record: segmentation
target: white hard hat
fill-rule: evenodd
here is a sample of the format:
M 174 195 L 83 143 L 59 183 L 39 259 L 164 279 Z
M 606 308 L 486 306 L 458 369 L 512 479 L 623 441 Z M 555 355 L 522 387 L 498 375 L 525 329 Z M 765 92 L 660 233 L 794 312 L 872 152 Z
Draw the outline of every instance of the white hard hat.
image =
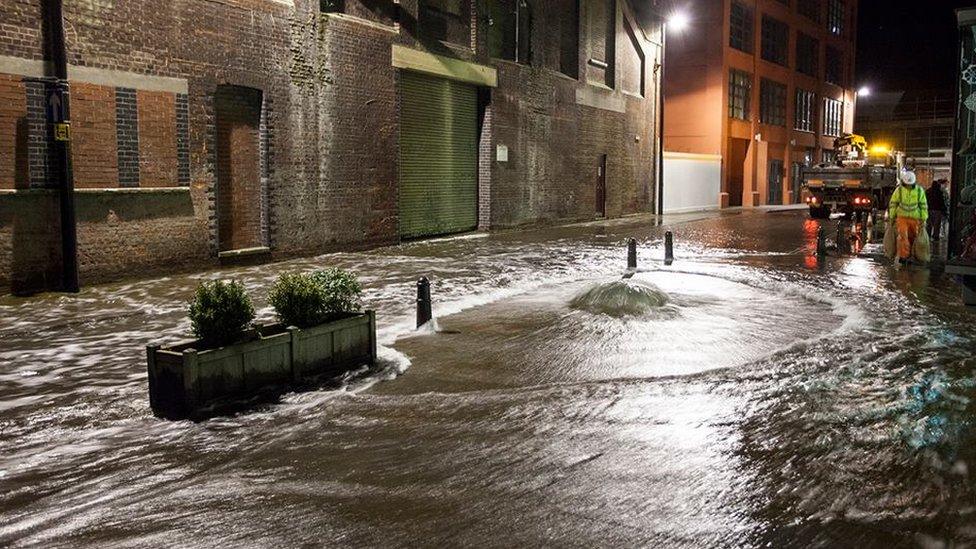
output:
M 916 174 L 912 171 L 907 169 L 903 169 L 900 175 L 900 179 L 902 183 L 909 185 L 913 185 L 917 182 Z

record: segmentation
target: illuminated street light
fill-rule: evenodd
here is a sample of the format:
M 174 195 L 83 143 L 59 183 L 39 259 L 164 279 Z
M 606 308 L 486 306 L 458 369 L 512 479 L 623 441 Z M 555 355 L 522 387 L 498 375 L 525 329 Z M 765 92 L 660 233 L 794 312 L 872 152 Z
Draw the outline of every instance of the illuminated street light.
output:
M 684 12 L 675 12 L 666 20 L 667 30 L 675 32 L 682 32 L 688 27 L 690 20 L 688 14 Z
M 866 86 L 862 86 L 861 88 L 857 90 L 857 96 L 860 97 L 869 97 L 872 93 L 872 91 L 870 87 Z

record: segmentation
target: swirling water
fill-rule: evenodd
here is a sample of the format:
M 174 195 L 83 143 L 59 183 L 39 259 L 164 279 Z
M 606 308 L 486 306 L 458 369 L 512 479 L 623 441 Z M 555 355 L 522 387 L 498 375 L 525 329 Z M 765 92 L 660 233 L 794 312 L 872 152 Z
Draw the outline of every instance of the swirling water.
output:
M 678 262 L 670 268 L 660 264 L 662 228 L 640 219 L 481 237 L 414 243 L 365 253 L 335 254 L 306 260 L 94 287 L 79 295 L 0 300 L 0 543 L 13 546 L 442 545 L 642 545 L 721 546 L 820 545 L 935 546 L 976 541 L 974 486 L 974 313 L 960 306 L 954 286 L 945 276 L 923 270 L 891 271 L 870 245 L 863 255 L 811 260 L 816 225 L 797 214 L 751 213 L 676 224 Z M 178 339 L 186 332 L 185 302 L 200 279 L 233 276 L 248 285 L 267 319 L 264 292 L 278 272 L 334 265 L 353 269 L 365 283 L 368 305 L 380 311 L 381 364 L 321 391 L 287 395 L 278 404 L 200 423 L 158 421 L 148 410 L 143 346 Z M 439 331 L 412 331 L 413 283 L 423 274 L 433 279 Z M 622 282 L 626 237 L 640 238 L 641 267 L 630 282 Z M 610 292 L 578 300 L 596 287 Z M 633 315 L 614 313 L 637 302 Z

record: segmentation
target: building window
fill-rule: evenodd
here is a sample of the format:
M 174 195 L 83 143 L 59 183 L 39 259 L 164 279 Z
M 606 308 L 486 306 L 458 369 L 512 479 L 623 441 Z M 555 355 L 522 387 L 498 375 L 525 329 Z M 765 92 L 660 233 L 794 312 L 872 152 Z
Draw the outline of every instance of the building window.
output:
M 841 133 L 842 127 L 843 111 L 842 113 L 843 106 L 841 101 L 828 98 L 824 98 L 824 122 L 823 135 L 833 137 L 839 137 Z
M 419 0 L 418 7 L 420 28 L 425 38 L 461 44 L 470 42 L 470 17 L 466 10 L 467 2 L 460 0 Z
M 825 52 L 825 79 L 827 82 L 843 86 L 845 84 L 843 76 L 844 72 L 843 54 L 836 48 L 831 46 L 827 46 Z
M 344 0 L 320 0 L 320 11 L 324 13 L 340 13 L 344 11 Z
M 616 88 L 616 44 L 617 30 L 616 26 L 617 6 L 616 0 L 592 0 L 587 4 L 586 17 L 588 58 L 586 63 L 587 81 L 598 82 L 612 89 Z
M 819 40 L 802 33 L 798 33 L 797 37 L 796 56 L 796 68 L 798 72 L 814 77 L 818 77 L 819 67 Z
M 631 25 L 629 20 L 625 18 L 623 24 L 624 30 L 628 39 L 627 44 L 621 56 L 621 87 L 622 91 L 643 97 L 645 93 L 644 77 L 645 73 L 645 55 L 640 40 Z
M 731 6 L 730 29 L 730 46 L 741 51 L 748 53 L 753 53 L 754 35 L 754 25 L 753 14 L 751 9 L 738 2 L 733 2 Z
M 798 12 L 805 17 L 813 21 L 818 22 L 820 21 L 820 4 L 821 0 L 798 0 L 797 7 Z
M 509 60 L 524 64 L 530 64 L 531 32 L 531 8 L 527 0 L 494 0 L 487 3 L 488 9 L 488 44 L 490 55 L 495 58 Z
M 784 66 L 788 65 L 789 33 L 789 27 L 784 23 L 771 17 L 764 15 L 762 19 L 762 59 L 774 63 Z
M 579 0 L 567 0 L 565 8 L 565 12 L 560 21 L 560 63 L 559 72 L 573 78 L 579 78 L 579 52 L 580 48 L 579 39 Z
M 745 120 L 750 120 L 750 107 L 752 84 L 752 75 L 746 72 L 733 69 L 730 71 L 729 84 L 729 117 L 738 119 Z
M 822 164 L 833 164 L 836 160 L 836 151 L 829 149 L 824 149 L 822 152 Z
M 760 84 L 760 121 L 765 124 L 786 127 L 786 86 L 777 82 L 763 78 Z
M 828 0 L 827 23 L 827 28 L 830 33 L 836 35 L 842 35 L 845 29 L 845 14 L 846 8 L 844 0 Z
M 324 13 L 342 13 L 386 25 L 391 26 L 397 23 L 399 4 L 394 0 L 363 0 L 351 2 L 344 0 L 320 0 L 320 11 Z
M 815 93 L 797 88 L 795 98 L 795 118 L 794 129 L 801 131 L 810 132 L 814 131 Z

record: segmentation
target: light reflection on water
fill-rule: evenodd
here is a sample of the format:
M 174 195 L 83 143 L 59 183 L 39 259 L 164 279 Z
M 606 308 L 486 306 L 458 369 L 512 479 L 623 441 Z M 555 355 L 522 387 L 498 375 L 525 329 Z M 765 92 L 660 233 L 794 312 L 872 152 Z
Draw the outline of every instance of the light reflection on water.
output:
M 0 543 L 45 545 L 297 545 L 305 542 L 392 546 L 424 544 L 507 545 L 895 545 L 974 540 L 973 445 L 973 313 L 960 309 L 954 288 L 941 276 L 914 271 L 896 273 L 871 258 L 829 257 L 810 268 L 810 238 L 819 226 L 793 214 L 742 214 L 676 226 L 678 264 L 663 269 L 662 228 L 632 220 L 482 238 L 413 244 L 381 250 L 91 288 L 78 295 L 0 301 Z M 145 397 L 144 344 L 177 338 L 187 329 L 183 305 L 200 279 L 229 276 L 243 280 L 268 318 L 263 293 L 279 271 L 341 265 L 360 274 L 379 319 L 384 362 L 380 372 L 354 374 L 337 389 L 287 396 L 276 406 L 200 424 L 162 422 L 151 417 Z M 673 314 L 615 317 L 569 307 L 574 295 L 622 274 L 625 237 L 639 237 L 641 269 L 633 280 L 661 289 Z M 411 336 L 415 280 L 431 275 L 442 333 Z

